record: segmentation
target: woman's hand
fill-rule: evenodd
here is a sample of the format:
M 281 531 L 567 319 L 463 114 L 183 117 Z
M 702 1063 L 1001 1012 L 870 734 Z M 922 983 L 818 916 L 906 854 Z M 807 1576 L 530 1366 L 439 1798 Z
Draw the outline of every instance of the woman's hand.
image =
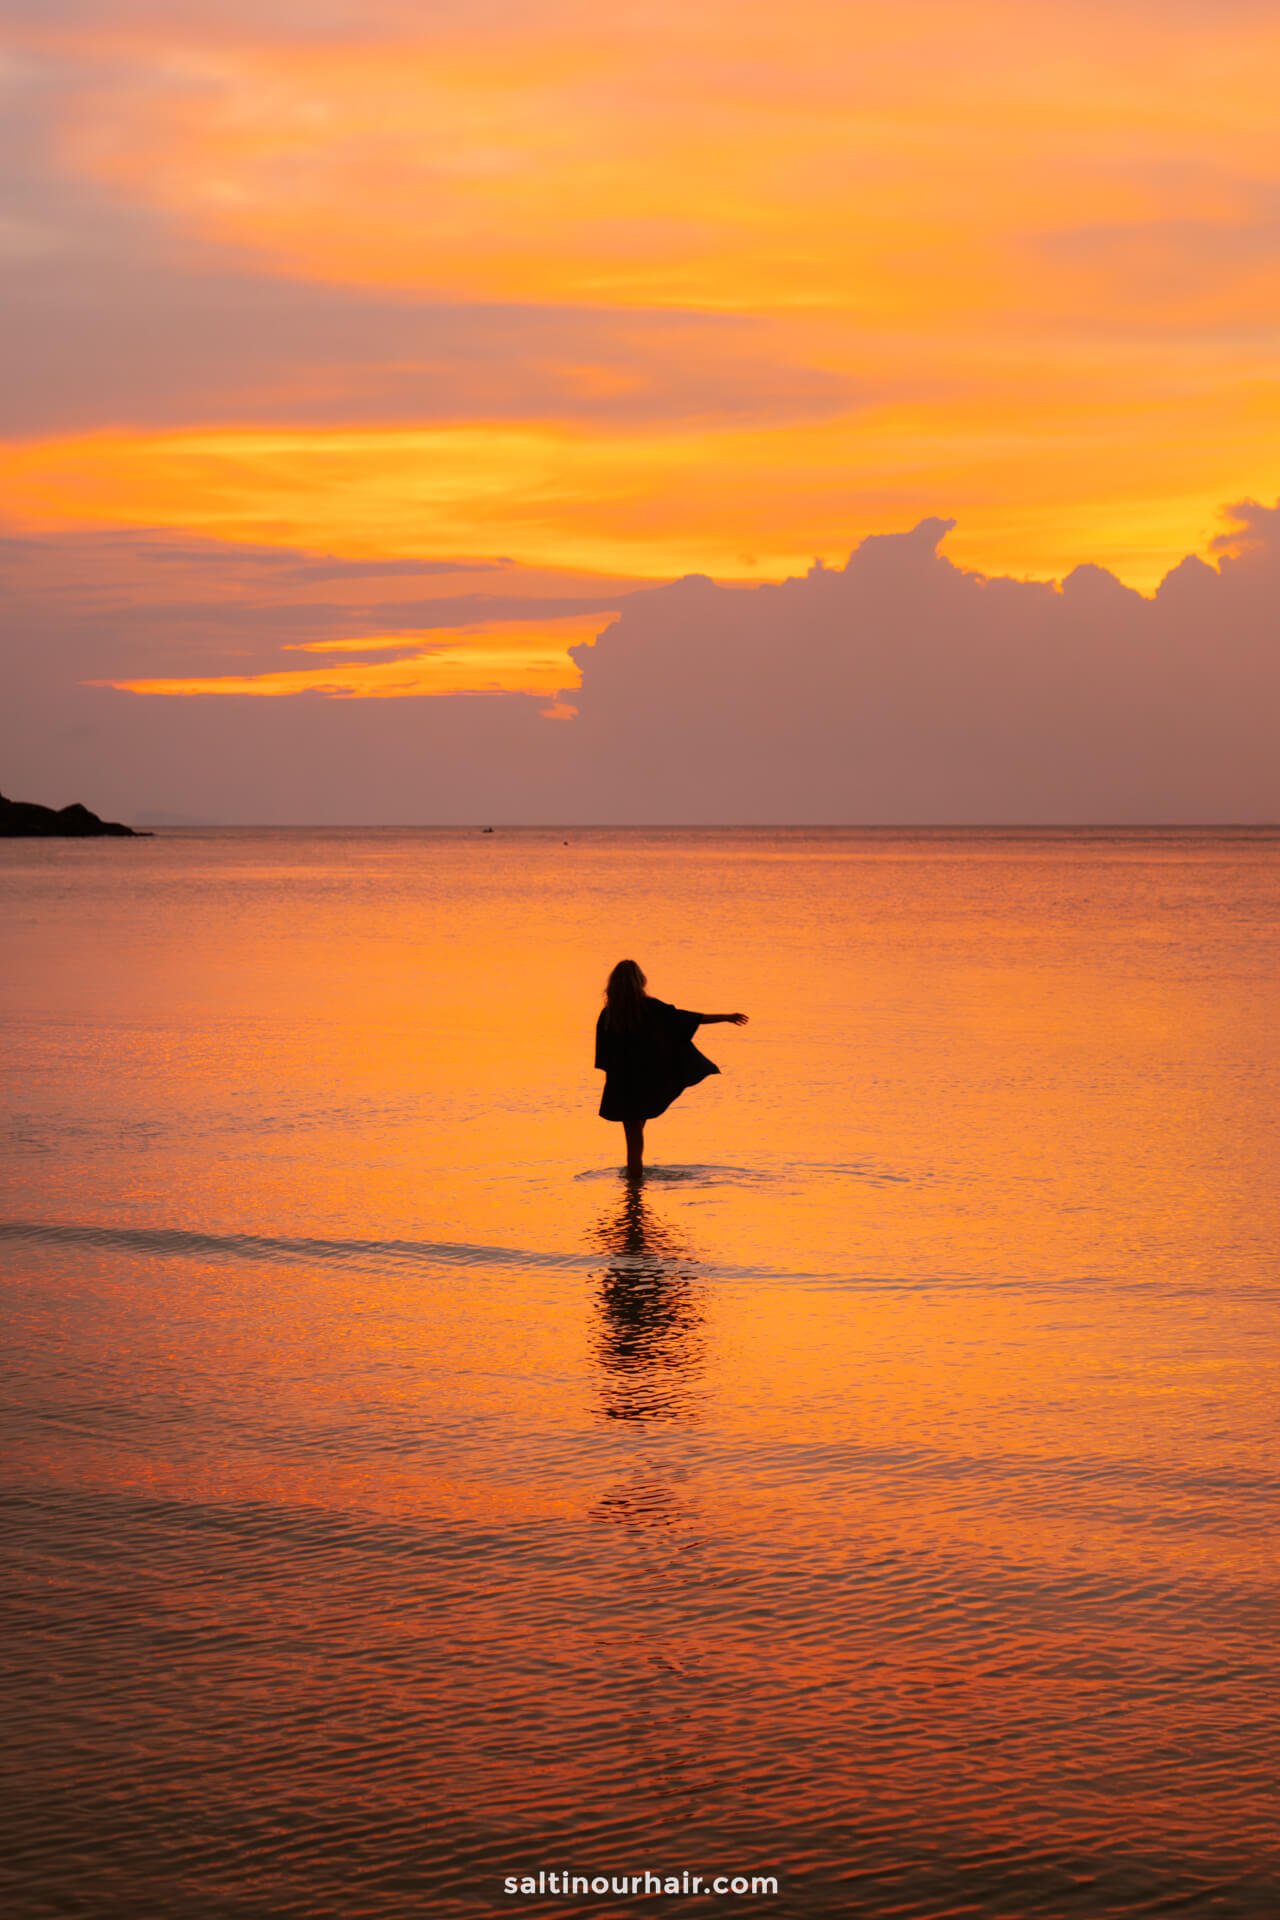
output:
M 725 1016 L 726 1021 L 739 1026 L 747 1024 L 749 1018 L 745 1013 L 737 1012 Z

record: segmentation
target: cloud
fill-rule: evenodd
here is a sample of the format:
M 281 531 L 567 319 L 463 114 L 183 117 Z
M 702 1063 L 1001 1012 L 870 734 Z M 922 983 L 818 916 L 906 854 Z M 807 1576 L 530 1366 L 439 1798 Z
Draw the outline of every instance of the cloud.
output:
M 206 45 L 249 37 L 255 44 L 290 44 L 366 42 L 456 21 L 453 0 L 220 0 L 215 8 L 206 0 L 117 0 L 106 10 L 102 0 L 0 0 L 0 22 L 44 40 L 74 29 L 105 40 L 123 39 L 140 32 Z M 481 31 L 521 23 L 537 12 L 552 18 L 558 9 L 547 0 L 468 0 L 468 21 Z
M 1043 262 L 1071 268 L 1070 278 L 1059 281 L 1060 297 L 1075 301 L 1083 312 L 1093 309 L 1096 325 L 1115 331 L 1124 324 L 1136 329 L 1180 331 L 1215 321 L 1229 306 L 1237 332 L 1271 340 L 1280 274 L 1280 194 L 1274 182 L 1234 181 L 1212 182 L 1222 203 L 1213 215 L 1176 212 L 1171 205 L 1179 188 L 1185 197 L 1196 191 L 1184 177 L 1167 186 L 1165 205 L 1142 219 L 1101 221 L 1072 225 L 1036 237 L 1033 248 Z M 1212 180 L 1199 181 L 1200 197 L 1207 195 Z
M 611 313 L 591 308 L 417 298 L 304 285 L 231 271 L 192 271 L 150 259 L 86 261 L 36 251 L 8 270 L 5 345 L 8 373 L 0 408 L 0 434 L 29 436 L 78 429 L 264 423 L 343 424 L 426 421 L 551 420 L 586 423 L 771 422 L 830 418 L 851 411 L 862 395 L 853 377 L 788 361 L 752 320 L 730 315 Z
M 443 630 L 286 642 L 287 652 L 327 656 L 323 665 L 291 665 L 279 670 L 145 678 L 99 682 L 125 692 L 154 696 L 291 698 L 311 694 L 329 697 L 380 699 L 536 690 L 553 697 L 564 692 L 572 669 L 573 644 L 599 625 L 598 616 L 556 617 L 522 608 L 522 619 L 504 623 L 492 609 L 486 622 Z
M 76 155 L 74 133 L 81 118 L 98 116 L 109 144 L 134 138 L 171 92 L 174 118 L 193 79 L 157 71 L 146 82 L 96 62 L 87 46 L 74 56 L 39 54 L 0 70 L 0 168 L 6 187 L 0 234 L 6 376 L 0 396 L 0 435 L 25 436 L 110 427 L 528 420 L 593 423 L 768 422 L 829 418 L 853 407 L 867 383 L 806 361 L 749 314 L 633 309 L 615 312 L 604 300 L 485 299 L 440 289 L 411 293 L 282 277 L 234 241 L 192 235 L 184 218 Z
M 951 522 L 930 518 L 907 533 L 864 539 L 842 569 L 815 566 L 806 577 L 746 589 L 695 577 L 635 593 L 593 643 L 573 649 L 583 685 L 570 695 L 576 718 L 548 721 L 544 697 L 455 695 L 448 698 L 147 698 L 71 684 L 47 643 L 27 649 L 0 735 L 9 790 L 40 800 L 82 799 L 117 816 L 164 811 L 231 821 L 434 822 L 1245 822 L 1280 819 L 1280 655 L 1275 608 L 1280 572 L 1280 509 L 1242 503 L 1213 563 L 1189 556 L 1147 598 L 1101 568 L 1081 565 L 1060 584 L 986 576 L 955 567 L 940 550 Z
M 1059 584 L 988 577 L 954 567 L 937 549 L 953 523 L 930 518 L 907 534 L 866 539 L 841 571 L 816 566 L 805 579 L 733 592 L 696 577 L 636 598 L 591 649 L 574 649 L 584 683 L 574 698 L 586 752 L 614 810 L 643 794 L 668 818 L 887 821 L 1280 819 L 1280 642 L 1276 619 L 1277 514 L 1245 506 L 1220 569 L 1188 558 L 1147 599 L 1096 566 L 1080 566 Z
M 1185 0 L 952 7 L 926 0 L 878 11 L 807 0 L 796 10 L 590 6 L 583 0 L 225 0 L 0 0 L 5 364 L 0 475 L 13 531 L 65 530 L 6 548 L 9 774 L 113 810 L 222 811 L 244 818 L 450 818 L 460 809 L 548 818 L 1164 817 L 1272 812 L 1274 509 L 1244 505 L 1223 541 L 1205 549 L 1215 504 L 1241 489 L 1271 497 L 1279 406 L 1270 333 L 1277 254 L 1273 10 L 1249 0 L 1207 14 Z M 578 718 L 551 727 L 538 699 L 417 698 L 413 664 L 500 635 L 597 615 L 608 634 L 582 653 Z M 750 593 L 691 579 L 635 597 L 636 574 L 774 577 L 843 550 L 850 529 L 908 526 L 935 501 L 961 520 L 942 558 L 942 523 L 861 543 L 853 564 Z M 84 685 L 89 680 L 263 682 L 279 697 L 145 698 Z M 290 698 L 291 675 L 345 663 L 394 699 Z M 1079 568 L 1060 587 L 1001 573 L 1058 574 L 1084 553 L 1158 594 L 1132 594 L 1102 566 Z
M 295 586 L 332 581 L 352 583 L 391 578 L 403 580 L 421 576 L 468 575 L 498 571 L 511 563 L 502 560 L 452 560 L 405 558 L 374 560 L 346 559 L 283 547 L 240 545 L 197 539 L 181 542 L 160 532 L 102 529 L 69 536 L 0 536 L 0 567 L 52 558 L 60 569 L 92 568 L 98 576 L 122 559 L 155 568 L 181 568 L 199 572 L 202 581 L 223 579 L 230 573 L 260 578 L 265 574 Z
M 463 690 L 493 685 L 553 691 L 574 673 L 566 647 L 620 608 L 637 584 L 630 579 L 524 568 L 502 559 L 363 561 L 139 531 L 0 538 L 0 575 L 7 611 L 5 649 L 14 667 L 25 660 L 51 679 L 118 685 L 148 682 L 148 690 L 194 691 L 202 682 L 263 680 L 260 693 L 321 686 L 340 692 L 338 673 L 307 672 L 299 653 L 341 653 L 350 692 Z M 385 669 L 391 652 L 426 662 L 418 687 L 410 674 L 354 674 L 362 660 Z
M 592 447 L 591 471 L 551 526 L 485 518 L 499 469 L 433 544 L 669 576 L 694 566 L 771 575 L 800 565 L 810 539 L 830 557 L 852 527 L 894 527 L 941 499 L 962 517 L 957 549 L 970 565 L 1054 573 L 1084 552 L 1149 587 L 1176 555 L 1200 543 L 1227 488 L 1273 488 L 1278 397 L 1271 370 L 1274 42 L 1264 9 L 1179 10 L 1177 28 L 1152 33 L 1150 0 L 1107 9 L 1105 59 L 1096 58 L 1097 0 L 1011 9 L 999 0 L 960 10 L 927 0 L 877 12 L 808 0 L 797 10 L 588 6 L 584 0 L 226 2 L 0 0 L 8 50 L 0 60 L 0 241 L 6 360 L 0 433 L 84 443 L 73 450 L 81 523 L 170 521 L 252 540 L 271 519 L 296 543 L 369 553 L 370 524 L 408 551 L 396 438 L 429 425 L 450 435 L 430 461 L 448 487 L 500 427 L 520 446 L 541 439 L 556 480 L 563 436 Z M 164 471 L 155 496 L 127 503 L 141 446 L 175 432 L 204 434 L 198 471 Z M 298 459 L 254 470 L 245 432 L 293 429 Z M 322 441 L 377 427 L 389 440 L 337 471 Z M 251 510 L 232 525 L 210 519 L 204 471 Z M 530 493 L 522 457 L 511 475 L 519 501 Z M 645 517 L 644 555 L 626 543 Z
M 1269 566 L 1273 571 L 1280 567 L 1280 504 L 1268 509 L 1252 499 L 1234 503 L 1226 511 L 1232 526 L 1212 539 L 1210 550 L 1224 557 L 1224 570 L 1230 579 L 1235 577 L 1230 565 L 1231 560 L 1247 556 L 1254 570 Z

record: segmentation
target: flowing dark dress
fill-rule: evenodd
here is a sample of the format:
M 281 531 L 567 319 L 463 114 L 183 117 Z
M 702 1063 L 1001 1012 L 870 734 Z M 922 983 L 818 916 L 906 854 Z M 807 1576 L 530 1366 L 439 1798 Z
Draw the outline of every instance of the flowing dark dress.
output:
M 597 1022 L 595 1066 L 606 1074 L 599 1116 L 612 1121 L 645 1120 L 662 1114 L 685 1089 L 719 1072 L 719 1068 L 694 1046 L 692 1038 L 702 1017 L 646 995 L 639 1025 L 633 1032 L 616 1033 L 607 1026 L 603 1009 Z

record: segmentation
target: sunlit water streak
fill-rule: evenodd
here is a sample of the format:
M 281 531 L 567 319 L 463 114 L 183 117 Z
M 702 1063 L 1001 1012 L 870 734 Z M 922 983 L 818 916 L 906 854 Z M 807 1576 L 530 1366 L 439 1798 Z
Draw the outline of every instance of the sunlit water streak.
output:
M 457 1915 L 519 1909 L 501 1880 L 525 1870 L 778 1872 L 784 1892 L 748 1909 L 833 1916 L 1269 1915 L 1280 1910 L 1276 1791 L 1276 1321 L 1276 838 L 1273 834 L 577 833 L 191 833 L 134 843 L 0 848 L 8 1082 L 0 1211 L 4 1306 L 5 1739 L 0 1913 L 26 1916 Z M 619 1177 L 589 1058 L 600 980 L 633 951 L 668 998 L 753 1019 L 702 1037 L 723 1071 L 651 1128 L 652 1175 L 636 1194 Z M 541 1913 L 656 1911 L 655 1902 L 542 1898 Z

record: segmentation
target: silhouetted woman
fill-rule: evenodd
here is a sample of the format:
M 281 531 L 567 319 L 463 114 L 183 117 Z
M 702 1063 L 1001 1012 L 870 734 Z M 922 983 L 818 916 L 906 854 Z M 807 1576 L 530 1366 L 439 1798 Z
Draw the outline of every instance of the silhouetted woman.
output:
M 681 1010 L 646 993 L 646 978 L 634 960 L 622 960 L 612 970 L 605 989 L 605 1003 L 597 1022 L 595 1066 L 607 1074 L 600 1107 L 601 1118 L 622 1123 L 625 1131 L 628 1176 L 637 1177 L 643 1170 L 644 1121 L 662 1114 L 684 1090 L 720 1070 L 694 1046 L 692 1036 L 700 1025 L 723 1023 L 746 1024 L 744 1013 L 704 1014 Z

